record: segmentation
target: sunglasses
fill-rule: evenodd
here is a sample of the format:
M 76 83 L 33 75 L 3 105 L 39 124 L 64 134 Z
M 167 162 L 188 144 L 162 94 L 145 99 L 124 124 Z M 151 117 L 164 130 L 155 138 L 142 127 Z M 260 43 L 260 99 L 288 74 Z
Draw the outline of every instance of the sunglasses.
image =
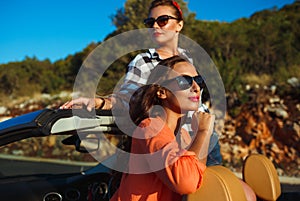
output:
M 168 23 L 169 19 L 173 19 L 177 20 L 179 19 L 168 15 L 163 15 L 156 18 L 156 19 L 152 17 L 150 18 L 145 19 L 144 22 L 145 26 L 148 28 L 152 28 L 155 23 L 156 21 L 158 25 L 160 27 L 166 26 L 165 25 Z
M 181 76 L 179 76 L 171 79 L 169 80 L 164 81 L 163 84 L 171 83 L 169 82 L 176 81 L 178 85 L 178 86 L 181 90 L 185 90 L 191 88 L 193 84 L 193 81 L 195 81 L 200 88 L 203 89 L 205 86 L 204 79 L 200 75 L 193 77 L 185 75 Z

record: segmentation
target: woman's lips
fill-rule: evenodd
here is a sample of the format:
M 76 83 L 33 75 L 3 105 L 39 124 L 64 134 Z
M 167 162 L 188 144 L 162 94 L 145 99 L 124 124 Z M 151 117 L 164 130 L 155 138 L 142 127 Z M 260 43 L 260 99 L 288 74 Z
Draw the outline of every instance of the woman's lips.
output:
M 162 35 L 162 33 L 156 32 L 154 32 L 153 35 L 154 37 L 158 37 L 158 36 Z
M 192 96 L 194 97 L 189 97 L 189 101 L 190 100 L 194 102 L 199 102 L 200 97 L 198 96 Z

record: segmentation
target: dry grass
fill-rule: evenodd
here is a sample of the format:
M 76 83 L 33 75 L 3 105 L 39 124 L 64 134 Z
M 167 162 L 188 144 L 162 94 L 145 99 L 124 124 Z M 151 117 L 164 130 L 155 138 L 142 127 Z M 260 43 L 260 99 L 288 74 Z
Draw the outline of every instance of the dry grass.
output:
M 261 75 L 252 74 L 248 74 L 244 76 L 243 81 L 248 84 L 253 86 L 256 85 L 264 86 L 268 86 L 270 85 L 272 81 L 272 77 L 269 75 L 265 74 Z

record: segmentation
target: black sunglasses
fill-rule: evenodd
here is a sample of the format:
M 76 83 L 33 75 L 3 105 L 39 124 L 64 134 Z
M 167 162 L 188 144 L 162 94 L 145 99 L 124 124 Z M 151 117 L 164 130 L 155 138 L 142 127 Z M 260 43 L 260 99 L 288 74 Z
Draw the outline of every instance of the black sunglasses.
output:
M 177 81 L 178 86 L 181 90 L 185 90 L 191 88 L 193 84 L 193 81 L 195 81 L 200 88 L 203 89 L 205 86 L 204 80 L 202 76 L 199 75 L 194 77 L 189 76 L 185 75 L 181 76 L 179 76 L 169 80 L 164 81 L 162 84 L 166 84 L 171 82 L 175 80 L 176 81 Z
M 163 15 L 156 18 L 156 19 L 152 17 L 150 18 L 145 19 L 144 22 L 145 26 L 149 28 L 152 28 L 155 22 L 157 22 L 158 26 L 161 27 L 165 26 L 168 23 L 169 19 L 173 19 L 177 20 L 179 19 L 168 15 Z

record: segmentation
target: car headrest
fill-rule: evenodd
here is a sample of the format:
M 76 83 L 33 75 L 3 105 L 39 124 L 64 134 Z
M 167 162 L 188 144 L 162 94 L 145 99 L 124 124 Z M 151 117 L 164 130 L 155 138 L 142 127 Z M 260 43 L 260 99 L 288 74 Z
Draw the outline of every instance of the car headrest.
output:
M 183 200 L 186 201 L 201 201 L 205 200 L 214 201 L 247 201 L 242 187 L 241 182 L 235 174 L 234 174 L 228 169 L 222 166 L 218 165 L 216 166 L 211 166 L 207 167 L 204 173 L 202 186 L 194 193 L 185 196 Z
M 245 159 L 243 169 L 243 179 L 254 191 L 258 197 L 264 200 L 273 201 L 277 200 L 281 193 L 281 188 L 279 178 L 276 170 L 273 164 L 266 156 L 259 154 L 251 154 Z

